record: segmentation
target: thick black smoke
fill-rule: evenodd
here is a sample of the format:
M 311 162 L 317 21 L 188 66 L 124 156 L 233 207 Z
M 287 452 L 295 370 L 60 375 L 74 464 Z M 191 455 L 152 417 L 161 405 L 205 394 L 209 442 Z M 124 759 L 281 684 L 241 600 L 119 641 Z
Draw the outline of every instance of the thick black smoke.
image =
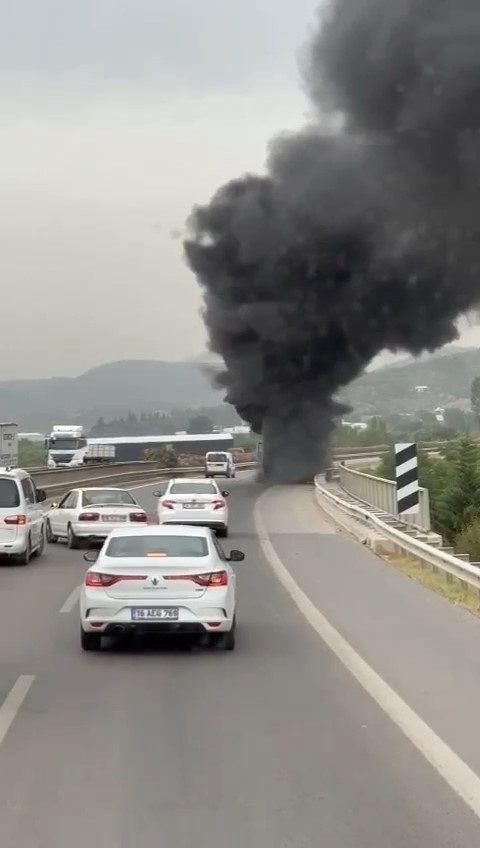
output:
M 226 367 L 219 379 L 229 400 L 264 438 L 265 470 L 271 479 L 284 482 L 308 479 L 327 462 L 329 432 L 341 409 L 334 399 L 338 390 L 353 380 L 379 351 L 405 349 L 415 354 L 434 349 L 456 337 L 455 318 L 480 302 L 480 0 L 334 0 L 307 52 L 305 79 L 319 120 L 301 133 L 276 139 L 271 145 L 267 176 L 246 176 L 222 187 L 208 205 L 194 209 L 185 246 L 187 259 L 205 293 L 205 317 L 212 349 L 222 355 Z M 335 131 L 325 129 L 325 113 L 340 120 Z

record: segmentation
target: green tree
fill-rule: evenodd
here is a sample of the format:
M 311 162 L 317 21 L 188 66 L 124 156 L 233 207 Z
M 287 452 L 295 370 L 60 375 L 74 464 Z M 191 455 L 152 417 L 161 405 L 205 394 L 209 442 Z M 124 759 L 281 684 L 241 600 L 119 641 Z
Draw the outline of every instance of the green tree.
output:
M 214 425 L 211 419 L 206 415 L 198 415 L 191 418 L 188 423 L 187 428 L 187 432 L 190 434 L 203 434 L 212 433 Z
M 44 443 L 36 442 L 25 439 L 20 439 L 18 445 L 18 464 L 20 468 L 29 467 L 37 467 L 44 466 L 46 462 Z
M 476 376 L 472 382 L 471 387 L 471 408 L 476 418 L 477 422 L 480 422 L 480 376 Z
M 445 486 L 443 493 L 438 496 L 436 503 L 436 521 L 438 528 L 450 542 L 454 542 L 466 527 L 480 517 L 480 456 L 479 449 L 476 443 L 468 437 L 464 437 L 457 442 L 455 448 L 451 448 L 447 457 L 444 461 L 448 467 L 443 481 Z

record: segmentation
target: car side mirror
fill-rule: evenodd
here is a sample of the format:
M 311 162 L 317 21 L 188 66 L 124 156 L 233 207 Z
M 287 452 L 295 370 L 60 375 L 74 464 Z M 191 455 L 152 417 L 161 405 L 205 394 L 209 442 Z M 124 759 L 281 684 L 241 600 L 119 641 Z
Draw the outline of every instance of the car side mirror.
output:
M 45 490 L 43 489 L 37 489 L 36 492 L 37 502 L 44 502 L 47 498 L 47 494 Z
M 231 550 L 230 554 L 227 556 L 227 560 L 231 562 L 240 562 L 244 560 L 245 559 L 245 555 L 242 551 L 233 549 L 235 550 Z
M 99 553 L 98 551 L 91 550 L 86 552 L 85 552 L 83 556 L 83 559 L 87 562 L 93 563 L 97 561 Z
M 227 491 L 222 491 L 221 493 L 224 498 L 228 498 L 230 493 Z

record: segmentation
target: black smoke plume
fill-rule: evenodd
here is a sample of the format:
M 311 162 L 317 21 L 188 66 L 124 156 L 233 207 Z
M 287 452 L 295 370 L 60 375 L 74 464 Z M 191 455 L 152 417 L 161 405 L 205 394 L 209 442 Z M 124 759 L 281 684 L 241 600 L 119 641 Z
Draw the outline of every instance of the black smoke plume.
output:
M 306 53 L 305 82 L 318 118 L 301 133 L 277 138 L 270 146 L 267 176 L 246 176 L 221 187 L 208 205 L 194 208 L 185 247 L 187 260 L 204 290 L 206 323 L 212 349 L 223 356 L 225 367 L 219 378 L 228 399 L 256 431 L 264 434 L 264 469 L 270 479 L 283 482 L 308 480 L 328 462 L 328 437 L 342 408 L 335 400 L 336 392 L 355 378 L 381 349 L 406 350 L 414 354 L 437 348 L 456 337 L 455 319 L 480 302 L 480 0 L 333 0 Z

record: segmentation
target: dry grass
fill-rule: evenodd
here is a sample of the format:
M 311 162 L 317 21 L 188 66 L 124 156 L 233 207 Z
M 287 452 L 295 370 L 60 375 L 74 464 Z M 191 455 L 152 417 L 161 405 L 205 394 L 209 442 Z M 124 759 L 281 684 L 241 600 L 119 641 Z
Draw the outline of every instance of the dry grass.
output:
M 421 565 L 418 561 L 403 557 L 385 556 L 384 559 L 408 577 L 445 598 L 455 605 L 460 606 L 480 616 L 480 594 L 473 587 L 469 588 L 455 580 L 448 582 L 444 573 L 437 573 L 427 567 Z

